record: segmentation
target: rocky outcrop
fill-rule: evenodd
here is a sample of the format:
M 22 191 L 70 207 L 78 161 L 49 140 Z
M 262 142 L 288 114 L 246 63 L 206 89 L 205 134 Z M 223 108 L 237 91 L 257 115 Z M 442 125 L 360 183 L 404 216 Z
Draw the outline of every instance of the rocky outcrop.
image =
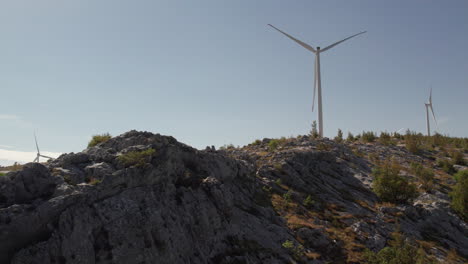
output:
M 402 231 L 417 239 L 435 241 L 447 249 L 454 248 L 462 255 L 468 256 L 467 225 L 448 208 L 448 197 L 442 193 L 422 195 L 411 204 L 394 207 L 378 206 L 378 199 L 371 190 L 371 164 L 365 158 L 359 157 L 351 147 L 325 140 L 311 141 L 305 137 L 290 142 L 276 151 L 267 151 L 268 139 L 257 147 L 216 151 L 213 147 L 200 151 L 178 142 L 174 138 L 146 132 L 131 131 L 79 153 L 66 154 L 47 164 L 27 164 L 22 171 L 10 173 L 0 178 L 0 263 L 296 263 L 346 262 L 351 249 L 342 234 L 353 236 L 353 245 L 379 250 L 385 246 L 398 218 Z M 120 156 L 147 150 L 140 163 L 128 164 Z M 294 247 L 283 245 L 290 240 Z

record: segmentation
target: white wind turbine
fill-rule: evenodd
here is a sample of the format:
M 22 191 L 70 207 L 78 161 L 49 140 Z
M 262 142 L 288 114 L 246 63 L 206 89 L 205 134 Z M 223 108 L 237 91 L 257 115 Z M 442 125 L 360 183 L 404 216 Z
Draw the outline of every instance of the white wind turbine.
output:
M 314 110 L 315 94 L 317 89 L 318 101 L 318 113 L 319 133 L 320 137 L 323 137 L 323 121 L 322 100 L 321 82 L 320 61 L 320 53 L 324 52 L 343 42 L 356 36 L 368 32 L 364 31 L 359 33 L 351 36 L 328 46 L 321 50 L 320 47 L 316 47 L 316 49 L 309 45 L 299 40 L 284 32 L 270 24 L 267 24 L 278 31 L 296 42 L 303 47 L 315 54 L 315 70 L 314 85 L 313 98 L 312 111 Z
M 437 120 L 436 120 L 432 104 L 432 89 L 431 87 L 430 92 L 429 100 L 426 104 L 425 102 L 426 111 L 426 115 L 427 129 L 427 133 L 429 137 L 430 135 L 430 130 L 429 113 L 429 107 L 431 111 L 435 122 L 437 126 Z
M 36 134 L 34 133 L 35 142 L 37 150 L 37 155 L 33 162 L 38 162 L 39 164 L 39 158 L 41 157 L 50 159 L 54 159 L 51 157 L 50 157 L 40 154 L 40 151 L 38 146 Z

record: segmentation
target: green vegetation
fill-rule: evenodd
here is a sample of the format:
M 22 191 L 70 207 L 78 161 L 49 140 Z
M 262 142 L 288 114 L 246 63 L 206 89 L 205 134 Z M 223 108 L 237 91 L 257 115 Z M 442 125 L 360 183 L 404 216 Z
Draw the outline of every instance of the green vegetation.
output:
M 107 141 L 112 138 L 110 134 L 108 133 L 103 133 L 105 134 L 95 135 L 91 139 L 88 144 L 88 148 L 91 147 L 95 146 L 99 144 Z
M 354 136 L 351 132 L 348 132 L 347 139 L 347 141 L 351 141 L 349 142 L 354 141 L 356 140 Z
M 293 242 L 294 241 L 286 240 L 282 245 L 282 247 L 286 249 L 291 253 L 292 253 L 293 257 L 295 260 L 299 260 L 303 257 L 304 253 L 304 247 L 301 245 L 295 246 Z
M 334 139 L 335 141 L 339 143 L 343 141 L 343 133 L 341 129 L 338 129 L 337 135 Z
M 310 135 L 311 139 L 315 139 L 319 137 L 319 134 L 317 128 L 317 124 L 315 120 L 314 120 L 312 124 L 312 129 L 311 127 Z
M 102 182 L 103 181 L 95 178 L 91 178 L 93 179 L 90 179 L 89 184 L 94 185 L 96 185 Z
M 407 179 L 399 175 L 400 167 L 395 161 L 387 161 L 382 163 L 373 169 L 372 173 L 375 178 L 372 186 L 373 190 L 380 199 L 385 202 L 398 203 L 404 203 L 413 198 L 417 196 L 416 188 L 414 184 L 409 183 Z
M 368 249 L 365 250 L 364 255 L 365 263 L 372 264 L 426 264 L 435 263 L 431 258 L 427 256 L 425 251 L 420 246 L 420 249 L 406 241 L 404 236 L 397 231 L 392 234 L 392 240 L 390 241 L 388 246 L 376 253 L 373 252 Z
M 452 161 L 453 164 L 461 165 L 465 165 L 464 154 L 458 151 L 452 151 L 450 154 Z
M 463 219 L 468 220 L 468 170 L 463 170 L 465 171 L 460 171 L 454 175 L 457 182 L 454 187 L 452 192 L 450 194 L 451 199 L 452 197 L 451 206 Z
M 3 173 L 0 173 L 0 176 L 5 176 L 7 174 Z
M 286 192 L 284 195 L 283 193 L 283 197 L 287 202 L 291 202 L 292 200 L 292 193 L 293 192 L 290 191 Z
M 315 203 L 316 202 L 312 199 L 311 195 L 309 195 L 304 199 L 303 204 L 304 206 L 308 208 L 312 207 Z
M 118 157 L 118 160 L 122 163 L 123 163 L 125 167 L 135 166 L 138 167 L 143 167 L 146 163 L 150 161 L 151 156 L 157 151 L 151 148 L 143 151 L 131 151 L 124 154 Z
M 285 144 L 286 142 L 286 138 L 284 137 L 279 138 L 281 139 L 271 139 L 268 144 L 269 151 L 273 152 L 274 151 L 279 147 Z
M 258 145 L 261 145 L 262 141 L 258 139 L 255 140 L 255 141 L 250 144 L 256 146 Z
M 425 190 L 428 190 L 433 186 L 434 172 L 431 170 L 423 167 L 423 165 L 419 163 L 412 162 L 410 166 L 411 168 L 412 173 L 414 173 L 416 177 L 420 180 Z
M 408 130 L 405 136 L 405 143 L 406 147 L 410 153 L 415 154 L 419 154 L 421 150 L 421 139 L 422 135 L 421 134 L 417 134 L 413 132 L 409 131 Z
M 454 174 L 456 171 L 454 167 L 453 166 L 452 162 L 446 159 L 441 159 L 437 160 L 437 166 L 439 166 L 445 172 L 449 174 Z
M 379 137 L 379 142 L 384 145 L 390 145 L 391 143 L 391 138 L 390 134 L 385 132 L 381 132 L 380 136 Z
M 363 131 L 361 138 L 364 142 L 374 142 L 376 138 L 376 137 L 374 133 L 375 132 L 369 131 L 370 132 Z

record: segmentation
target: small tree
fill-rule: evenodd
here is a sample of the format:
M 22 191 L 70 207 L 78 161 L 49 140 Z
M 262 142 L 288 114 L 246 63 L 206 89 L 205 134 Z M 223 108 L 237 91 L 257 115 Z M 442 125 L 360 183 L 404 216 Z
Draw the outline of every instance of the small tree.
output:
M 350 132 L 348 132 L 347 141 L 355 141 L 355 139 L 354 135 Z
M 371 131 L 367 132 L 363 131 L 362 136 L 362 140 L 365 142 L 374 142 L 375 140 L 375 134 Z
M 379 142 L 384 145 L 388 145 L 391 144 L 391 138 L 390 134 L 385 132 L 381 132 L 379 139 Z
M 310 133 L 310 137 L 313 139 L 315 139 L 319 137 L 319 134 L 317 128 L 317 124 L 315 120 L 314 120 L 312 124 L 311 132 Z
M 395 161 L 386 161 L 377 166 L 373 169 L 373 173 L 374 179 L 372 187 L 374 192 L 379 196 L 382 201 L 396 203 L 404 203 L 413 198 L 417 196 L 416 188 L 414 184 L 409 183 L 407 179 L 399 175 L 400 167 Z
M 434 172 L 431 170 L 423 167 L 423 165 L 419 163 L 412 162 L 410 166 L 412 171 L 415 175 L 421 182 L 425 190 L 428 190 L 433 186 Z
M 418 248 L 407 241 L 403 235 L 399 231 L 398 226 L 396 231 L 392 233 L 392 240 L 389 241 L 389 245 L 376 253 L 373 252 L 368 249 L 364 250 L 364 255 L 365 263 L 372 264 L 429 264 L 434 262 L 431 258 L 427 256 L 426 252 L 420 247 Z
M 343 133 L 341 129 L 338 129 L 337 136 L 335 137 L 335 141 L 338 142 L 342 142 L 343 140 Z
M 460 171 L 454 175 L 457 182 L 454 187 L 452 192 L 450 194 L 451 199 L 452 197 L 451 206 L 460 216 L 466 220 L 468 220 L 468 170 L 463 170 L 465 171 Z

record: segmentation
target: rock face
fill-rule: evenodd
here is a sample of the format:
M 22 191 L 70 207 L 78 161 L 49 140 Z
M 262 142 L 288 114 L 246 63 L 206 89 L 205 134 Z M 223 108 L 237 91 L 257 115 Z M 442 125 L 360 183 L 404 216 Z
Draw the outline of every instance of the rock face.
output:
M 65 154 L 47 165 L 27 164 L 22 171 L 10 173 L 0 178 L 0 263 L 296 263 L 349 262 L 347 241 L 334 231 L 340 228 L 353 235 L 354 243 L 376 250 L 383 248 L 395 226 L 396 215 L 404 215 L 398 219 L 402 230 L 416 239 L 438 241 L 441 248 L 457 250 L 460 255 L 468 256 L 468 230 L 466 224 L 449 210 L 446 194 L 424 194 L 412 204 L 395 207 L 374 209 L 378 199 L 370 189 L 370 162 L 355 155 L 349 147 L 329 142 L 321 142 L 330 146 L 326 151 L 317 149 L 317 143 L 301 138 L 278 152 L 264 152 L 261 145 L 254 151 L 247 149 L 216 151 L 213 147 L 202 152 L 178 142 L 174 138 L 146 132 L 131 131 L 79 153 Z M 156 150 L 141 158 L 141 163 L 129 164 L 120 157 L 129 153 L 140 153 L 151 149 Z M 302 203 L 308 196 L 312 196 L 311 203 Z M 285 241 L 292 241 L 293 247 L 284 246 Z M 291 203 L 285 206 L 282 196 Z M 292 207 L 298 215 L 290 213 Z

